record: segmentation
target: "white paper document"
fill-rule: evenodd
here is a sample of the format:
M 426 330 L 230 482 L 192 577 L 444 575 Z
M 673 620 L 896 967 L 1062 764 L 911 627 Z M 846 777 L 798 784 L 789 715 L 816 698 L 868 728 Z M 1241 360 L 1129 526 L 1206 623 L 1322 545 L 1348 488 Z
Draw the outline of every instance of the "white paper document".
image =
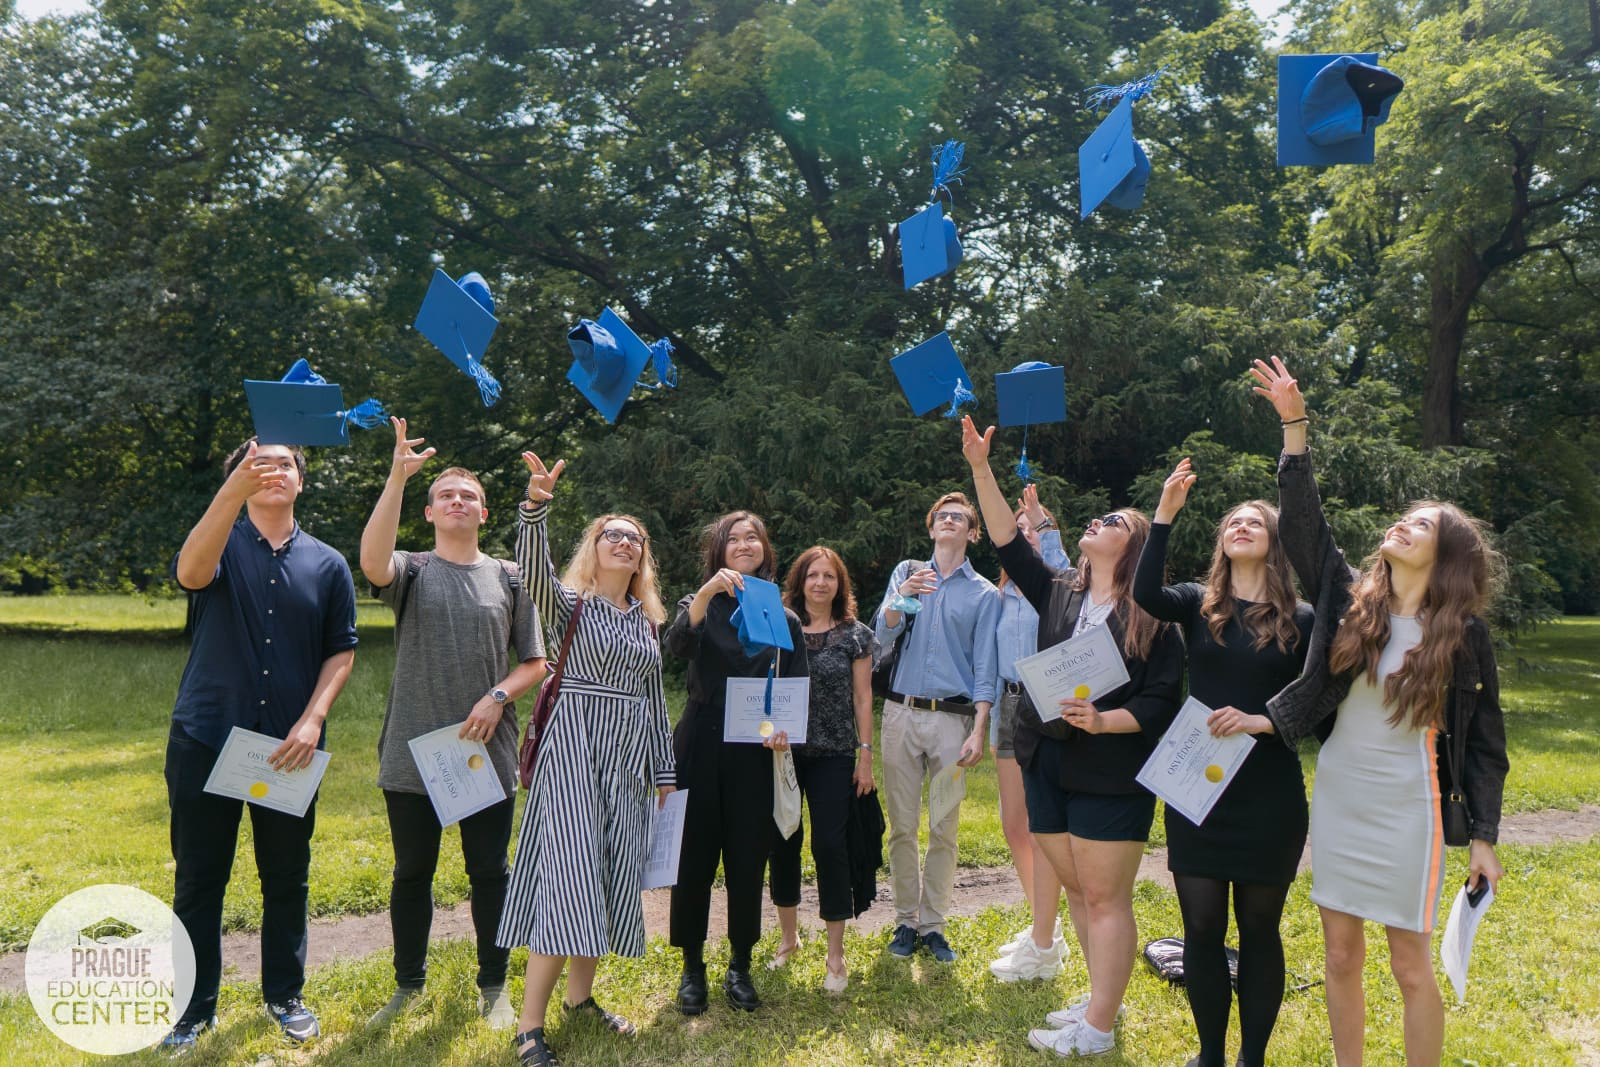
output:
M 953 763 L 934 774 L 929 785 L 929 812 L 930 828 L 936 826 L 952 811 L 960 804 L 966 795 L 965 768 Z
M 1239 733 L 1222 738 L 1212 737 L 1205 722 L 1213 710 L 1191 696 L 1180 709 L 1178 715 L 1136 777 L 1138 782 L 1194 823 L 1200 825 L 1230 783 L 1255 743 L 1251 734 Z
M 1041 719 L 1046 721 L 1060 717 L 1060 701 L 1075 697 L 1092 701 L 1128 682 L 1129 676 L 1114 636 L 1108 626 L 1098 627 L 1028 657 L 1017 660 L 1015 666 Z
M 1480 876 L 1481 894 L 1470 893 L 1465 884 L 1459 891 L 1452 905 L 1440 946 L 1440 958 L 1446 974 L 1455 990 L 1459 1003 L 1464 1004 L 1468 971 L 1473 944 L 1479 924 L 1494 898 L 1494 890 L 1488 882 Z
M 667 795 L 663 804 L 653 809 L 648 852 L 641 885 L 641 889 L 654 889 L 675 886 L 681 849 L 688 790 L 679 789 Z
M 203 791 L 240 800 L 302 818 L 315 796 L 330 757 L 325 751 L 316 751 L 307 767 L 290 772 L 273 769 L 267 761 L 284 740 L 234 726 L 229 732 Z
M 408 742 L 414 760 L 442 826 L 448 826 L 505 799 L 505 792 L 486 747 L 481 741 L 459 738 L 460 724 L 453 724 L 414 738 Z
M 771 680 L 772 688 L 770 715 L 765 702 L 768 678 L 728 678 L 723 740 L 727 742 L 762 743 L 779 731 L 786 732 L 790 744 L 805 743 L 809 709 L 809 678 L 775 678 Z

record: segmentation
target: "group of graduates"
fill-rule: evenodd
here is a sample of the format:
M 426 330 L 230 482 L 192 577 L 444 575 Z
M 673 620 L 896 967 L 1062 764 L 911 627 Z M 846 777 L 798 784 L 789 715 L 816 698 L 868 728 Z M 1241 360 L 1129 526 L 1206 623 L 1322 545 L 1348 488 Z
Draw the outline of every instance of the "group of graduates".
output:
M 484 555 L 478 536 L 489 514 L 481 482 L 463 467 L 442 471 L 428 487 L 429 551 L 395 550 L 405 486 L 434 453 L 397 418 L 391 472 L 360 541 L 360 569 L 396 616 L 396 663 L 379 744 L 379 774 L 395 855 L 390 904 L 396 991 L 371 1022 L 391 1023 L 423 990 L 442 826 L 409 750 L 410 739 L 448 726 L 486 747 L 507 798 L 459 821 L 476 937 L 480 1009 L 490 1026 L 511 1030 L 522 1063 L 556 1064 L 545 1030 L 548 1004 L 565 969 L 564 1017 L 630 1035 L 635 1025 L 595 1003 L 597 960 L 645 952 L 641 886 L 654 808 L 676 789 L 689 790 L 669 934 L 683 961 L 675 1006 L 689 1016 L 709 1007 L 705 946 L 714 877 L 724 871 L 730 951 L 722 992 L 735 1010 L 761 1005 L 751 970 L 767 876 L 781 931 L 774 969 L 797 951 L 801 834 L 775 828 L 773 751 L 789 750 L 809 809 L 820 917 L 827 926 L 826 990 L 848 988 L 843 929 L 862 904 L 852 885 L 849 826 L 875 791 L 874 744 L 880 749 L 895 922 L 887 953 L 955 961 L 946 930 L 955 873 L 959 804 L 933 820 L 919 856 L 924 784 L 944 771 L 997 756 L 1002 823 L 1033 918 L 989 967 L 1000 982 L 1054 979 L 1069 951 L 1058 903 L 1062 894 L 1090 987 L 1027 1034 L 1033 1047 L 1072 1057 L 1111 1051 L 1138 945 L 1131 893 L 1157 804 L 1135 777 L 1189 694 L 1207 706 L 1213 735 L 1253 734 L 1257 742 L 1202 824 L 1166 808 L 1166 841 L 1184 923 L 1184 966 L 1201 1066 L 1223 1065 L 1232 996 L 1225 945 L 1230 903 L 1238 924 L 1239 1065 L 1263 1065 L 1286 985 L 1280 918 L 1310 829 L 1313 888 L 1326 939 L 1326 1001 L 1338 1063 L 1362 1061 L 1364 920 L 1383 924 L 1404 1006 L 1408 1064 L 1440 1063 L 1444 1012 L 1428 949 L 1442 891 L 1445 844 L 1470 844 L 1470 883 L 1502 876 L 1494 853 L 1507 760 L 1493 649 L 1482 615 L 1498 562 L 1478 523 L 1447 502 L 1411 505 L 1358 569 L 1335 545 L 1313 479 L 1303 396 L 1278 360 L 1252 371 L 1283 425 L 1279 502 L 1243 501 L 1223 515 L 1204 580 L 1165 585 L 1166 540 L 1199 473 L 1185 459 L 1167 479 L 1153 519 L 1126 507 L 1089 521 L 1071 556 L 1031 485 L 1013 507 L 990 471 L 988 433 L 963 418 L 961 447 L 976 492 L 942 494 L 926 514 L 927 550 L 899 563 L 872 617 L 862 620 L 844 560 L 820 544 L 798 554 L 783 586 L 789 650 L 744 642 L 736 612 L 747 579 L 777 580 L 778 562 L 760 516 L 737 510 L 706 527 L 701 582 L 668 616 L 646 525 L 627 514 L 591 520 L 558 572 L 545 523 L 562 466 L 524 452 L 529 478 L 512 562 Z M 349 676 L 356 642 L 354 581 L 341 555 L 300 528 L 293 513 L 307 473 L 300 449 L 250 441 L 228 458 L 224 483 L 176 557 L 175 576 L 191 597 L 192 646 L 175 705 L 166 761 L 177 912 L 196 947 L 196 989 L 165 1045 L 182 1053 L 216 1022 L 222 904 L 244 805 L 202 788 L 233 726 L 282 737 L 273 766 L 295 771 L 324 745 L 327 713 Z M 320 1033 L 303 995 L 312 806 L 302 818 L 249 805 L 263 897 L 262 988 L 268 1011 L 293 1042 Z M 1016 661 L 1100 627 L 1114 639 L 1129 680 L 1099 697 L 1035 706 Z M 809 717 L 803 746 L 777 731 L 761 745 L 723 740 L 729 678 L 809 678 Z M 560 687 L 533 766 L 514 859 L 508 862 L 518 766 L 518 702 L 559 662 Z M 687 662 L 687 704 L 675 728 L 668 719 L 662 655 Z M 1003 568 L 997 585 L 975 571 L 966 554 L 987 529 Z M 1309 806 L 1295 746 L 1312 732 L 1323 741 Z M 520 1012 L 506 996 L 509 950 L 530 949 Z M 873 715 L 873 669 L 886 688 L 879 736 Z

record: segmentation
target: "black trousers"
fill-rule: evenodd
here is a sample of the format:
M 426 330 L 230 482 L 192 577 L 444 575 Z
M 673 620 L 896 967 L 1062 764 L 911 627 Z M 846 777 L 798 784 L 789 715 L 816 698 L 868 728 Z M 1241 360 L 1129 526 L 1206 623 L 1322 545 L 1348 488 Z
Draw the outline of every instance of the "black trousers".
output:
M 428 795 L 384 790 L 395 860 L 390 899 L 390 913 L 396 982 L 400 988 L 421 989 L 426 979 L 426 956 L 434 911 L 433 882 L 439 856 L 443 831 Z M 470 906 L 477 946 L 478 987 L 504 985 L 509 951 L 494 944 L 509 877 L 507 855 L 513 820 L 514 799 L 510 797 L 459 821 L 463 856 L 470 885 Z
M 847 835 L 848 818 L 854 791 L 854 757 L 847 755 L 808 756 L 797 752 L 794 757 L 797 779 L 809 811 L 812 834 L 811 850 L 816 869 L 820 917 L 825 921 L 850 920 L 853 904 Z M 801 886 L 801 849 L 805 834 L 804 822 L 788 840 L 774 833 L 775 842 L 770 859 L 770 896 L 775 905 L 789 907 L 799 905 Z
M 179 725 L 171 725 L 164 769 L 170 808 L 170 841 L 176 869 L 173 910 L 188 932 L 195 951 L 196 979 L 193 994 L 179 1021 L 209 1020 L 215 1013 L 221 973 L 221 933 L 224 896 L 233 865 L 243 802 L 207 793 L 202 789 L 220 753 L 191 738 Z M 265 1002 L 280 1004 L 303 991 L 307 938 L 307 909 L 310 842 L 315 826 L 315 801 L 301 818 L 250 804 L 255 859 L 264 903 L 260 939 L 262 958 L 262 991 Z
M 724 871 L 729 937 L 734 956 L 747 956 L 761 934 L 761 897 L 767 861 L 776 832 L 772 816 L 773 757 L 770 750 L 761 745 L 722 742 L 719 735 L 699 731 L 688 740 L 690 759 L 679 764 L 677 786 L 689 791 L 677 882 L 671 892 L 669 941 L 674 947 L 698 949 L 707 938 L 712 887 L 720 860 Z

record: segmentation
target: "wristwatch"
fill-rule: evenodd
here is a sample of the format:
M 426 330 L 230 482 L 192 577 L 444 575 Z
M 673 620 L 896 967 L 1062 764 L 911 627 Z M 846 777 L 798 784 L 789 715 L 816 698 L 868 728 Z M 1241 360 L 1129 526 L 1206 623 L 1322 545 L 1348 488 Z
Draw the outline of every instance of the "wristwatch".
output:
M 1054 520 L 1046 517 L 1034 529 L 1040 532 L 1055 528 L 1056 524 Z
M 497 687 L 491 690 L 489 695 L 497 704 L 504 705 L 509 699 L 509 695 L 506 690 Z
M 870 743 L 862 742 L 858 742 L 857 749 L 864 750 L 871 753 L 873 747 Z

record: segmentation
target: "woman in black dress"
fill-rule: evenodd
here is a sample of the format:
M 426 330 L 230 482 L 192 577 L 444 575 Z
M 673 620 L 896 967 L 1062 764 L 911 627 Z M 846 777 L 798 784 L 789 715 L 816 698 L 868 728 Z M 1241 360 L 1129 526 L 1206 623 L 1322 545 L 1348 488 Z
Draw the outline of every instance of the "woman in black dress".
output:
M 1255 744 L 1224 793 L 1199 827 L 1168 805 L 1165 814 L 1169 870 L 1173 873 L 1183 919 L 1185 984 L 1201 1047 L 1193 1067 L 1223 1067 L 1231 996 L 1225 948 L 1230 890 L 1239 931 L 1238 996 L 1242 1039 L 1238 1063 L 1247 1067 L 1262 1065 L 1284 994 L 1285 970 L 1279 920 L 1307 838 L 1307 803 L 1299 758 L 1291 748 L 1271 742 Z M 1182 626 L 1186 640 L 1190 695 L 1214 710 L 1208 721 L 1213 735 L 1271 733 L 1265 702 L 1300 675 L 1314 618 L 1311 606 L 1295 599 L 1291 568 L 1278 537 L 1278 509 L 1259 499 L 1240 504 L 1222 516 L 1207 581 L 1162 586 L 1171 526 L 1196 479 L 1186 457 L 1167 479 L 1134 579 L 1133 597 L 1150 615 Z
M 873 791 L 872 752 L 873 720 L 870 670 L 875 640 L 873 631 L 857 619 L 855 598 L 844 562 L 832 549 L 818 545 L 804 550 L 793 564 L 784 585 L 784 603 L 801 619 L 811 682 L 806 743 L 794 747 L 796 775 L 809 810 L 820 914 L 827 931 L 825 991 L 843 992 L 848 982 L 844 956 L 844 926 L 855 915 L 847 834 L 852 798 Z M 770 861 L 770 895 L 779 915 L 781 942 L 771 966 L 775 969 L 786 964 L 798 947 L 798 905 L 800 897 L 803 825 L 789 839 L 777 839 Z
M 731 955 L 723 987 L 733 1008 L 753 1012 L 760 1004 L 750 976 L 751 951 L 760 934 L 761 893 L 775 831 L 773 819 L 773 761 L 768 749 L 786 744 L 781 732 L 763 745 L 723 742 L 727 680 L 731 677 L 765 677 L 776 659 L 776 674 L 786 677 L 807 676 L 807 655 L 798 617 L 785 608 L 793 652 L 764 648 L 753 657 L 746 655 L 731 616 L 747 575 L 773 581 L 777 565 L 763 521 L 751 512 L 736 510 L 706 527 L 702 587 L 679 602 L 676 615 L 663 638 L 667 653 L 688 661 L 686 709 L 673 734 L 678 788 L 689 790 L 677 882 L 671 891 L 669 942 L 683 951 L 684 963 L 676 1004 L 683 1014 L 699 1015 L 708 1007 L 703 950 L 708 928 L 711 892 L 719 861 L 724 869 Z

